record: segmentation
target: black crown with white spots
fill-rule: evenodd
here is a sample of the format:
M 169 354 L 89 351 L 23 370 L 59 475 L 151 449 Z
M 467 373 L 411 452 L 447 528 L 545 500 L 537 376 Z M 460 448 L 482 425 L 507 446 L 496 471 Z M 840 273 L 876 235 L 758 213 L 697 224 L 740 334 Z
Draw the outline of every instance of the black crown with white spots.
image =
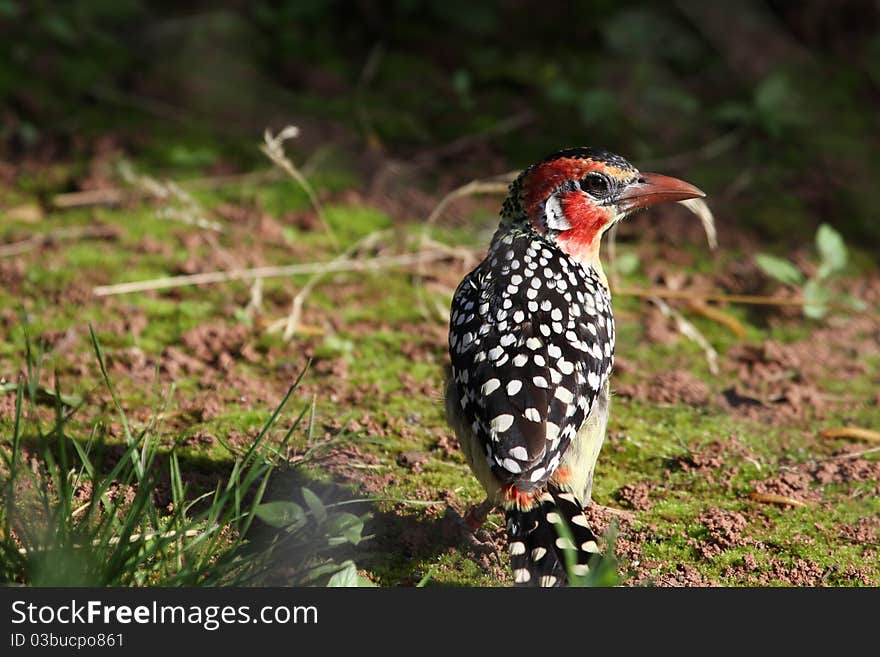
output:
M 597 271 L 568 255 L 548 237 L 531 228 L 527 222 L 512 222 L 505 216 L 485 259 L 462 280 L 454 295 L 451 309 L 449 343 L 453 379 L 459 393 L 461 412 L 484 449 L 487 463 L 500 481 L 526 493 L 544 488 L 586 418 L 609 376 L 613 364 L 614 327 L 609 293 Z

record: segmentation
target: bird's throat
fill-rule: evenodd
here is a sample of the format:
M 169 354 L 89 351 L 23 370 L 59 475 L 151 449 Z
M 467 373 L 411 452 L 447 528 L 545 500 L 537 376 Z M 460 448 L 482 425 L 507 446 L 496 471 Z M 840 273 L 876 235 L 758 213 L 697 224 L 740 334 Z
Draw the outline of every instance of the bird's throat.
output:
M 585 265 L 591 265 L 599 269 L 599 251 L 602 235 L 607 227 L 612 221 L 606 208 L 583 202 L 583 195 L 576 192 L 564 195 L 561 201 L 565 216 L 571 228 L 558 234 L 556 243 L 570 256 Z

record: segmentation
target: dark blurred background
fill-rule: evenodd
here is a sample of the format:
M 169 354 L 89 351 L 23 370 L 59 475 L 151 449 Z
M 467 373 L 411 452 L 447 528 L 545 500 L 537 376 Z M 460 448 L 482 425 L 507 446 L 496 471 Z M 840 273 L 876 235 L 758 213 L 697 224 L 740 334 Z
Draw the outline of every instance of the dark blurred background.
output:
M 412 182 L 435 191 L 524 165 L 565 145 L 599 145 L 622 154 L 642 168 L 684 174 L 710 192 L 715 213 L 770 238 L 811 240 L 818 223 L 831 223 L 849 240 L 880 247 L 876 193 L 880 162 L 880 2 L 864 0 L 596 1 L 587 2 L 427 0 L 339 1 L 335 0 L 190 2 L 131 0 L 52 1 L 0 0 L 0 183 L 9 184 L 32 170 L 36 189 L 79 184 L 51 179 L 40 164 L 88 156 L 108 134 L 117 146 L 168 169 L 247 170 L 262 159 L 255 146 L 264 128 L 296 123 L 303 132 L 293 147 L 304 157 L 325 147 L 353 164 L 366 187 L 380 162 L 400 161 L 418 165 L 420 173 Z

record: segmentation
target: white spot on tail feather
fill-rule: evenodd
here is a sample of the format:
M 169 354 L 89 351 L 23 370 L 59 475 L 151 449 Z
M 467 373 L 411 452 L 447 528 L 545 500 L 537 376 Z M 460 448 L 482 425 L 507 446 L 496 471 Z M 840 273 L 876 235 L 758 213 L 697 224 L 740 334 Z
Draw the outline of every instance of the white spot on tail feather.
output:
M 539 580 L 539 585 L 543 587 L 552 587 L 556 585 L 557 579 L 554 575 L 544 575 Z
M 558 548 L 565 550 L 574 550 L 575 547 L 571 540 L 567 537 L 560 537 L 556 539 L 555 544 Z

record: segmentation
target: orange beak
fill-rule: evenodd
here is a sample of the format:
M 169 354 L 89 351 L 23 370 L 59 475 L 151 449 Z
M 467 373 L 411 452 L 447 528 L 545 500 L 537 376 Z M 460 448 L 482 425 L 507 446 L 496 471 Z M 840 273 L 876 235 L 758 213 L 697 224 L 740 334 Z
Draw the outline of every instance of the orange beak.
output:
M 617 207 L 624 212 L 628 212 L 666 202 L 675 202 L 695 198 L 706 197 L 705 193 L 696 187 L 686 182 L 676 178 L 654 173 L 641 173 L 638 181 L 627 186 L 617 200 Z

